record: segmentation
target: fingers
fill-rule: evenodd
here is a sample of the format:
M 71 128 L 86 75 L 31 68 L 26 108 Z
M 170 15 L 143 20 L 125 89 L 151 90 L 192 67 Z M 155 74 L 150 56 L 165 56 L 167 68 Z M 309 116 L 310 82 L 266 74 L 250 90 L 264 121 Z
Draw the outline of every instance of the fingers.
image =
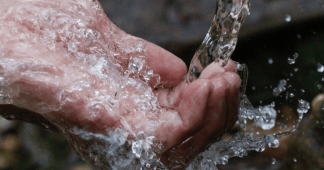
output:
M 160 106 L 166 108 L 172 109 L 176 109 L 178 108 L 183 97 L 185 91 L 188 85 L 186 81 L 183 81 L 183 82 L 176 86 L 171 89 L 165 89 L 161 88 L 156 90 L 156 95 L 158 99 Z
M 215 76 L 217 76 L 220 74 L 218 73 L 229 72 L 236 72 L 236 65 L 234 61 L 230 59 L 225 67 L 220 66 L 219 63 L 215 62 L 212 63 L 205 68 L 199 78 L 202 79 L 209 79 Z
M 225 131 L 229 131 L 233 126 L 237 120 L 238 109 L 240 101 L 239 98 L 239 94 L 241 82 L 241 80 L 238 74 L 231 72 L 225 72 L 223 76 L 227 81 L 228 84 L 226 88 L 226 101 L 227 105 L 226 114 Z
M 177 110 L 169 111 L 171 110 L 166 110 L 161 114 L 160 119 L 161 123 L 160 132 L 160 137 L 168 141 L 168 143 L 164 150 L 167 150 L 176 145 L 177 145 L 186 139 L 199 131 L 202 127 L 204 123 L 204 115 L 207 104 L 208 99 L 210 94 L 211 86 L 210 82 L 207 80 L 196 80 L 189 85 L 184 92 L 183 97 Z
M 199 128 L 200 130 L 192 136 L 185 140 L 182 144 L 177 146 L 175 150 L 165 152 L 162 157 L 162 161 L 171 167 L 177 165 L 182 161 L 186 164 L 190 162 L 195 156 L 204 150 L 213 142 L 220 139 L 227 130 L 230 130 L 237 119 L 237 114 L 239 102 L 238 98 L 239 94 L 240 80 L 239 76 L 235 73 L 236 69 L 235 62 L 230 60 L 227 66 L 224 68 L 216 63 L 211 64 L 208 68 L 206 68 L 201 76 L 198 80 L 192 82 L 188 88 L 193 84 L 200 81 L 203 82 L 209 82 L 210 89 L 208 98 L 206 101 L 206 108 L 204 109 L 204 113 L 199 113 L 204 117 L 202 121 L 195 120 L 197 124 L 192 126 L 192 128 Z M 172 92 L 169 91 L 164 93 L 164 99 L 169 98 L 166 96 L 180 96 L 180 91 L 175 95 L 174 91 Z M 194 98 L 194 96 L 186 95 L 186 93 L 181 97 L 186 98 Z M 181 161 L 177 160 L 177 158 L 182 157 Z M 170 107 L 170 102 L 166 102 Z M 187 112 L 191 110 L 187 107 Z M 182 107 L 182 101 L 180 105 Z M 201 127 L 201 121 L 203 127 Z
M 166 50 L 154 44 L 140 38 L 129 35 L 122 35 L 116 40 L 121 44 L 126 44 L 129 46 L 137 46 L 142 43 L 144 47 L 145 54 L 141 51 L 134 51 L 130 53 L 125 57 L 124 55 L 116 56 L 114 57 L 122 63 L 123 67 L 125 67 L 128 65 L 128 61 L 130 57 L 138 55 L 146 55 L 146 61 L 149 68 L 153 70 L 154 74 L 160 75 L 160 80 L 165 88 L 171 88 L 180 83 L 184 78 L 187 72 L 187 68 L 185 64 L 182 60 Z
M 224 67 L 226 72 L 236 72 L 237 70 L 236 62 L 230 59 L 229 60 L 226 66 Z
M 210 94 L 207 99 L 207 103 L 205 111 L 206 112 L 201 114 L 204 116 L 203 121 L 203 126 L 200 131 L 193 136 L 188 139 L 180 145 L 176 147 L 176 149 L 171 152 L 170 150 L 166 152 L 162 155 L 162 161 L 170 167 L 179 166 L 182 164 L 181 161 L 185 164 L 187 164 L 192 160 L 193 160 L 195 156 L 204 150 L 217 138 L 223 136 L 220 133 L 223 129 L 225 125 L 226 111 L 226 90 L 227 80 L 222 77 L 216 77 L 210 80 L 204 80 L 210 82 Z M 184 158 L 180 161 L 176 159 L 180 157 Z M 202 79 L 195 80 L 193 83 L 199 80 L 202 81 Z
M 151 68 L 154 72 L 155 74 L 159 74 L 161 78 L 161 82 L 166 82 L 162 85 L 167 88 L 171 88 L 180 83 L 183 79 L 187 72 L 187 68 L 185 64 L 182 60 L 171 53 L 160 47 L 156 45 L 149 42 L 146 42 L 147 44 L 146 48 L 147 58 L 148 63 Z

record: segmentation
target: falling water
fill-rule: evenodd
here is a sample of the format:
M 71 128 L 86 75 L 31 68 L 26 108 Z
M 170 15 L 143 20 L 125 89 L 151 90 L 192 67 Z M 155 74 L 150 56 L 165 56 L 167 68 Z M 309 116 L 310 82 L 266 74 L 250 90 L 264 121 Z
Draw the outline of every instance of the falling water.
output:
M 310 109 L 310 104 L 306 101 L 302 99 L 298 99 L 298 118 L 295 125 L 290 129 L 285 125 L 279 122 L 276 122 L 277 112 L 274 108 L 275 104 L 274 102 L 269 105 L 253 107 L 245 94 L 245 90 L 247 82 L 248 73 L 247 68 L 244 64 L 237 64 L 238 72 L 242 80 L 240 92 L 240 97 L 241 101 L 238 115 L 239 117 L 237 123 L 242 130 L 232 135 L 230 139 L 226 141 L 219 141 L 213 144 L 204 152 L 197 156 L 187 169 L 193 170 L 198 169 L 217 169 L 217 164 L 225 164 L 233 157 L 243 157 L 247 155 L 249 151 L 255 151 L 260 152 L 264 151 L 267 147 L 276 149 L 279 145 L 279 139 L 290 134 L 296 130 L 305 113 Z M 211 26 L 203 42 L 196 52 L 192 60 L 187 77 L 187 81 L 190 82 L 198 78 L 203 70 L 212 62 L 216 62 L 225 67 L 236 46 L 239 30 L 249 13 L 250 0 L 219 0 L 216 7 L 216 12 Z M 276 123 L 280 125 L 280 129 L 284 129 L 284 132 L 278 132 L 274 134 L 267 134 L 263 136 L 258 136 L 254 136 L 254 130 L 257 126 L 266 131 L 268 131 L 275 127 Z M 273 89 L 273 96 L 279 96 L 281 92 L 286 91 L 287 80 L 280 80 L 278 87 Z M 288 64 L 295 64 L 298 54 L 295 53 L 292 59 L 288 59 Z M 274 164 L 275 160 L 271 162 Z
M 222 66 L 226 65 L 236 46 L 238 38 L 239 31 L 244 21 L 249 14 L 250 0 L 221 0 L 217 1 L 215 14 L 210 28 L 205 38 L 200 46 L 196 52 L 191 62 L 189 69 L 188 76 L 187 80 L 192 81 L 198 78 L 203 70 L 203 69 L 213 62 L 218 62 Z

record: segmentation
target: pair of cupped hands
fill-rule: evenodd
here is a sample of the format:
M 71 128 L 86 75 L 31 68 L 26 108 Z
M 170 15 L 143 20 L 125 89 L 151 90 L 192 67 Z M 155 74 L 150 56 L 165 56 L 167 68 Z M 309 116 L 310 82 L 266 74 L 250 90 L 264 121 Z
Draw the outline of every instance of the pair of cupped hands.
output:
M 217 63 L 210 64 L 202 73 L 199 78 L 189 83 L 184 78 L 187 73 L 187 68 L 184 62 L 173 54 L 154 44 L 127 34 L 116 26 L 107 18 L 102 10 L 93 8 L 101 5 L 97 2 L 81 3 L 77 1 L 62 1 L 56 0 L 51 2 L 41 1 L 3 1 L 0 22 L 1 26 L 0 33 L 0 72 L 2 76 L 2 88 L 12 88 L 16 92 L 9 93 L 10 100 L 0 105 L 1 115 L 9 119 L 17 119 L 48 126 L 52 129 L 58 129 L 60 122 L 65 122 L 71 127 L 83 128 L 91 132 L 104 134 L 108 129 L 118 128 L 127 129 L 121 119 L 126 120 L 128 126 L 136 127 L 140 131 L 156 137 L 157 141 L 163 140 L 165 144 L 162 149 L 161 161 L 167 166 L 172 166 L 171 157 L 182 157 L 186 159 L 181 163 L 187 165 L 200 153 L 212 143 L 220 139 L 236 123 L 239 101 L 239 90 L 241 81 L 236 72 L 236 64 L 231 59 L 226 66 L 222 67 Z M 101 56 L 108 57 L 122 68 L 129 65 L 129 61 L 132 56 L 126 53 L 119 53 L 115 55 L 107 55 L 114 49 L 106 47 L 101 43 L 105 41 L 114 44 L 122 43 L 126 46 L 132 46 L 140 41 L 146 58 L 145 63 L 154 73 L 159 75 L 161 84 L 151 88 L 162 110 L 154 119 L 158 119 L 158 124 L 151 128 L 150 118 L 144 117 L 142 113 L 136 112 L 126 116 L 122 113 L 113 113 L 102 109 L 94 116 L 89 116 L 87 106 L 91 105 L 87 95 L 78 91 L 73 91 L 70 95 L 69 101 L 58 100 L 58 96 L 77 75 L 88 74 L 85 70 L 78 67 L 78 62 L 64 55 L 88 50 L 88 53 L 100 53 Z M 58 32 L 53 39 L 52 46 L 44 44 L 44 38 L 36 39 L 37 36 L 42 37 L 45 30 L 54 32 L 63 28 L 66 23 L 57 18 L 53 17 L 50 25 L 41 15 L 52 15 L 52 10 L 62 12 L 60 16 L 65 15 L 73 22 L 72 18 L 81 18 L 82 28 L 90 28 L 100 33 L 103 38 L 94 45 L 102 49 L 89 52 L 89 44 L 82 40 L 88 37 L 75 37 L 81 43 L 77 44 L 78 48 L 72 52 L 69 43 L 72 39 L 60 37 Z M 99 92 L 104 90 L 106 94 L 115 93 L 100 85 L 100 77 L 93 81 L 91 74 L 83 80 L 91 82 L 91 88 Z M 114 103 L 123 103 L 119 106 L 133 106 L 131 93 L 128 100 L 118 97 Z M 55 79 L 27 75 L 28 70 L 37 73 L 54 75 Z M 61 106 L 51 110 L 35 107 L 44 107 L 52 104 Z M 77 9 L 73 9 L 72 5 L 77 5 Z M 31 20 L 34 15 L 38 20 Z M 123 107 L 116 111 L 122 112 Z M 116 69 L 121 72 L 125 69 Z M 135 80 L 141 78 L 134 76 Z M 41 14 L 36 14 L 38 9 Z

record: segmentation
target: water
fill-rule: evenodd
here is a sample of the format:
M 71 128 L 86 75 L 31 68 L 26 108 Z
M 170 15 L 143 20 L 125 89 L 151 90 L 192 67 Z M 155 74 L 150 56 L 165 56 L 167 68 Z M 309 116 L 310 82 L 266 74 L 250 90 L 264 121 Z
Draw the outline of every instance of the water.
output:
M 324 73 L 324 67 L 321 63 L 317 63 L 317 71 L 322 73 L 323 71 Z
M 283 79 L 279 81 L 278 86 L 273 89 L 273 95 L 277 97 L 283 92 L 286 90 L 287 81 L 284 79 Z
M 237 123 L 240 127 L 241 131 L 235 134 L 227 141 L 220 141 L 213 144 L 204 152 L 199 155 L 190 165 L 187 169 L 217 169 L 217 164 L 225 164 L 233 157 L 243 157 L 247 155 L 249 151 L 255 151 L 260 152 L 264 151 L 266 147 L 273 148 L 277 148 L 279 145 L 279 139 L 290 134 L 296 130 L 305 113 L 307 113 L 310 108 L 310 104 L 306 101 L 302 99 L 298 99 L 298 107 L 297 111 L 299 115 L 295 125 L 290 129 L 284 124 L 276 121 L 277 112 L 274 108 L 276 103 L 271 103 L 270 105 L 260 106 L 256 108 L 252 106 L 245 94 L 245 89 L 247 81 L 247 68 L 244 64 L 244 68 L 240 68 L 241 64 L 239 64 L 238 73 L 241 77 L 242 81 L 241 94 L 240 96 L 241 102 L 238 115 L 239 117 Z M 222 24 L 222 15 L 219 16 L 215 15 L 212 25 L 203 42 L 196 52 L 189 68 L 188 79 L 188 83 L 198 78 L 203 69 L 213 62 L 218 62 L 221 66 L 225 66 L 236 45 L 237 39 L 237 33 L 233 36 L 231 28 L 224 29 L 223 34 L 218 33 L 216 28 L 225 28 Z M 264 131 L 270 130 L 275 127 L 276 123 L 278 124 L 280 129 L 284 129 L 284 132 L 278 132 L 275 134 L 268 134 L 263 137 L 259 135 L 259 131 L 256 131 L 256 136 L 252 136 L 256 127 L 260 127 Z M 283 79 L 279 81 L 278 86 L 273 89 L 273 95 L 277 97 L 286 90 L 287 80 Z M 243 22 L 246 16 L 244 15 L 246 11 L 249 11 L 249 1 L 241 1 L 241 5 L 240 8 L 244 19 L 236 22 Z M 298 53 L 294 53 L 293 58 L 288 58 L 288 64 L 295 64 L 296 60 L 298 57 Z M 291 15 L 286 15 L 285 19 L 287 23 L 291 21 Z M 294 98 L 294 93 L 287 93 L 287 97 Z M 220 6 L 222 7 L 223 1 L 219 1 L 220 4 L 216 10 L 216 15 Z M 222 48 L 223 42 L 229 42 L 223 46 L 232 47 L 233 48 Z M 271 57 L 268 61 L 269 64 L 273 64 Z M 275 164 L 276 160 L 272 159 L 272 164 Z M 320 72 L 321 67 L 319 64 L 318 71 Z M 228 25 L 236 24 L 235 21 Z M 221 36 L 224 34 L 228 34 L 228 36 Z M 222 38 L 227 37 L 227 41 Z M 293 70 L 298 71 L 298 67 Z M 215 21 L 219 21 L 220 22 L 215 24 Z M 235 0 L 233 4 L 238 3 Z M 227 11 L 231 11 L 229 7 Z M 218 35 L 213 37 L 212 35 Z M 303 93 L 305 91 L 301 89 Z M 252 122 L 247 120 L 253 120 Z
M 288 63 L 291 64 L 295 64 L 296 60 L 298 57 L 299 56 L 298 53 L 295 53 L 293 56 L 293 58 L 289 58 L 288 56 Z
M 139 40 L 130 44 L 118 39 L 123 33 L 116 32 L 116 27 L 101 24 L 109 22 L 97 1 L 80 0 L 63 2 L 61 10 L 51 9 L 43 10 L 42 2 L 53 3 L 49 1 L 37 1 L 39 6 L 21 1 L 13 7 L 8 7 L 7 11 L 1 13 L 0 20 L 9 20 L 10 22 L 0 25 L 1 31 L 0 50 L 6 49 L 16 52 L 11 55 L 4 55 L 6 51 L 0 51 L 1 56 L 0 61 L 0 103 L 17 105 L 42 114 L 59 128 L 79 155 L 98 169 L 166 169 L 160 161 L 161 153 L 166 144 L 163 140 L 157 138 L 160 133 L 158 127 L 160 123 L 158 118 L 164 111 L 158 102 L 153 89 L 159 86 L 161 77 L 153 72 L 147 65 L 147 55 L 145 51 L 145 44 Z M 241 129 L 228 140 L 215 142 L 204 152 L 198 155 L 186 169 L 217 169 L 217 164 L 225 164 L 233 157 L 244 157 L 251 151 L 263 152 L 266 148 L 277 148 L 281 137 L 285 136 L 296 130 L 301 120 L 310 108 L 310 103 L 299 98 L 297 108 L 298 118 L 293 129 L 280 122 L 280 129 L 285 131 L 272 134 L 259 132 L 267 132 L 275 127 L 278 114 L 274 102 L 263 106 L 253 107 L 245 93 L 248 74 L 247 66 L 243 64 L 237 64 L 238 72 L 242 80 L 240 92 L 240 105 L 237 124 Z M 212 62 L 218 62 L 221 66 L 225 66 L 236 46 L 239 30 L 249 13 L 250 0 L 235 0 L 229 1 L 219 0 L 212 24 L 202 44 L 196 52 L 191 63 L 187 77 L 188 83 L 197 79 L 202 71 Z M 276 97 L 286 90 L 287 80 L 281 80 L 273 92 Z M 82 125 L 76 125 L 66 119 L 77 116 L 68 114 L 75 111 L 80 115 L 86 115 L 81 117 Z M 46 88 L 33 89 L 26 86 L 35 83 L 42 82 Z M 12 45 L 8 43 L 18 32 L 22 33 L 16 39 L 21 40 Z M 116 122 L 110 121 L 117 117 L 123 129 L 112 125 Z M 294 64 L 299 54 L 295 54 L 293 59 L 288 59 L 290 64 Z M 134 122 L 144 121 L 148 124 L 134 126 Z M 19 79 L 24 80 L 27 84 L 17 85 Z M 52 115 L 50 113 L 62 110 L 62 114 Z M 39 60 L 30 62 L 30 55 Z M 23 11 L 26 16 L 19 15 L 19 11 Z M 30 15 L 38 12 L 38 16 Z M 23 26 L 19 23 L 29 23 Z M 274 62 L 269 59 L 269 65 Z M 90 15 L 81 15 L 86 12 Z M 42 83 L 36 87 L 42 87 Z M 46 96 L 41 94 L 52 94 Z M 44 98 L 49 100 L 38 100 Z M 295 94 L 291 93 L 290 98 Z M 31 54 L 26 56 L 27 52 Z
M 290 15 L 286 15 L 285 17 L 285 21 L 288 22 L 292 21 L 291 20 L 291 16 Z
M 274 158 L 272 158 L 271 163 L 271 164 L 275 164 L 276 163 L 276 159 Z
M 53 124 L 62 132 L 79 155 L 98 169 L 138 169 L 145 167 L 163 166 L 158 163 L 164 143 L 154 137 L 159 135 L 159 123 L 158 116 L 163 112 L 152 90 L 160 83 L 160 76 L 156 74 L 147 66 L 145 45 L 140 39 L 130 43 L 125 43 L 121 36 L 128 36 L 122 32 L 116 33 L 117 27 L 113 25 L 106 25 L 110 22 L 97 1 L 80 0 L 70 1 L 35 1 L 31 4 L 28 0 L 17 3 L 4 1 L 5 7 L 0 10 L 1 47 L 0 54 L 0 104 L 12 104 L 41 114 Z M 146 124 L 139 126 L 133 122 L 146 122 Z M 60 8 L 54 8 L 52 3 L 56 3 Z M 116 126 L 112 125 L 117 121 L 122 125 Z M 46 129 L 50 125 L 42 124 Z M 72 122 L 80 122 L 79 126 Z M 14 120 L 14 114 L 9 117 Z
M 188 73 L 187 78 L 188 81 L 193 81 L 199 77 L 203 69 L 207 67 L 210 63 L 217 62 L 222 66 L 226 65 L 237 44 L 238 36 L 239 31 L 244 21 L 249 13 L 250 0 L 232 0 L 228 1 L 224 0 L 219 0 L 217 3 L 214 18 L 206 36 L 202 43 L 196 52 L 191 62 Z
M 269 58 L 268 62 L 269 64 L 273 64 L 273 59 L 271 58 Z

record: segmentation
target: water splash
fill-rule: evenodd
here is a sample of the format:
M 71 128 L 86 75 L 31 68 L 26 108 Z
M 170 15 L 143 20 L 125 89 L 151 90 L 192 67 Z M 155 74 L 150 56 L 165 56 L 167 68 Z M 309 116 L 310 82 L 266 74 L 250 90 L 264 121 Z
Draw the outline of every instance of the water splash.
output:
M 286 90 L 287 81 L 285 79 L 281 79 L 283 80 L 280 80 L 278 86 L 273 89 L 273 95 L 277 97 L 278 96 L 284 91 Z
M 150 132 L 154 131 L 154 135 L 159 134 L 158 126 L 159 122 L 158 117 L 162 110 L 152 89 L 160 84 L 160 77 L 147 66 L 145 47 L 142 41 L 138 40 L 132 43 L 125 43 L 116 32 L 116 26 L 107 24 L 111 23 L 97 1 L 81 0 L 66 1 L 38 0 L 31 2 L 22 0 L 11 3 L 6 3 L 6 8 L 0 10 L 0 104 L 12 104 L 41 114 L 59 129 L 66 137 L 79 155 L 98 169 L 138 169 L 159 166 L 159 161 L 162 145 Z M 131 127 L 130 122 L 138 120 L 129 120 L 129 116 L 138 114 L 141 120 L 147 122 L 147 127 Z M 112 119 L 120 119 L 123 129 L 110 127 Z M 67 119 L 81 121 L 80 126 L 64 120 Z M 15 119 L 14 115 L 9 115 L 9 119 Z M 43 124 L 44 128 L 49 128 L 48 124 Z M 52 112 L 62 112 L 63 114 L 58 113 L 50 114 Z M 100 126 L 104 129 L 97 130 Z M 82 120 L 77 120 L 80 116 Z
M 203 70 L 206 67 L 213 62 L 218 62 L 222 67 L 226 65 L 236 46 L 239 31 L 244 21 L 249 13 L 250 0 L 219 0 L 216 7 L 215 15 L 210 28 L 205 38 L 192 59 L 187 77 L 187 81 L 190 82 L 198 78 Z
M 298 57 L 299 56 L 298 53 L 295 53 L 293 56 L 293 58 L 289 58 L 288 56 L 288 63 L 291 64 L 295 64 L 296 60 Z

